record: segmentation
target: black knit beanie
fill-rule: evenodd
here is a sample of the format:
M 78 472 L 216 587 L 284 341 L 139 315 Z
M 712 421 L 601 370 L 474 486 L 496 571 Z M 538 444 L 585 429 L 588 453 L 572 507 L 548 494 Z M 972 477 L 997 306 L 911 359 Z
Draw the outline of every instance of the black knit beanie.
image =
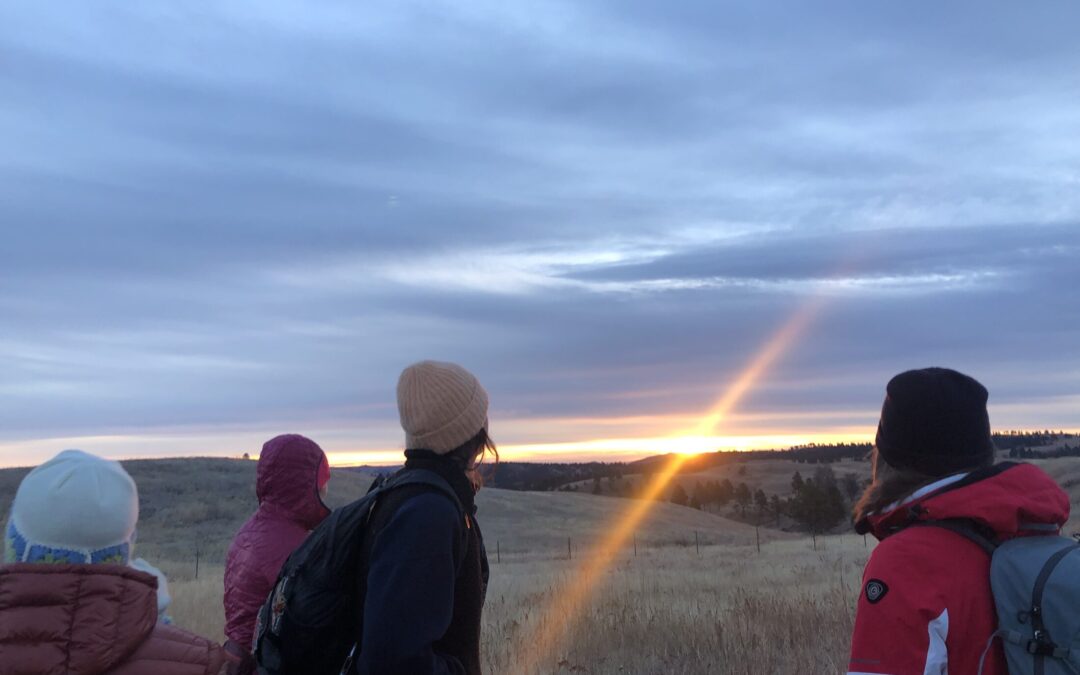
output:
M 911 469 L 930 476 L 943 476 L 992 464 L 994 453 L 986 404 L 988 397 L 987 389 L 974 379 L 951 369 L 927 368 L 905 372 L 896 376 L 888 383 L 876 437 L 876 445 L 879 453 L 890 466 L 899 469 Z

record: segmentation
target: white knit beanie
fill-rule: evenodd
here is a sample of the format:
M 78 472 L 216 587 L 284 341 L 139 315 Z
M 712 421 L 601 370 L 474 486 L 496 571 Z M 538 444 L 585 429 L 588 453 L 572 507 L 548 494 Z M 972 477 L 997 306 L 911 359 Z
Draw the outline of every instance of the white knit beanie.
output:
M 77 450 L 66 450 L 32 470 L 22 481 L 15 496 L 5 537 L 5 558 L 6 562 L 85 563 L 106 563 L 127 564 L 130 560 L 139 510 L 137 486 L 120 464 Z
M 397 396 L 401 425 L 406 433 L 406 449 L 427 449 L 442 455 L 461 446 L 487 425 L 488 396 L 476 377 L 457 364 L 423 360 L 406 368 L 398 379 Z

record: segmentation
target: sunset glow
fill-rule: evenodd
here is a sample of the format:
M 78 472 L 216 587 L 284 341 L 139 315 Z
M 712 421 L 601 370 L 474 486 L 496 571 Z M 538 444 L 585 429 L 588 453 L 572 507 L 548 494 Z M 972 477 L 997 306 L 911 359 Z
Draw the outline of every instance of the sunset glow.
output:
M 817 432 L 782 431 L 777 433 L 753 432 L 744 435 L 704 436 L 687 435 L 602 438 L 539 443 L 499 443 L 500 460 L 518 462 L 610 462 L 633 461 L 654 455 L 673 454 L 699 454 L 709 452 L 781 449 L 810 444 L 851 443 L 868 442 L 872 428 L 869 423 Z M 63 449 L 80 448 L 113 459 L 127 459 L 196 456 L 239 457 L 245 453 L 257 458 L 259 448 L 274 432 L 268 431 L 244 443 L 230 438 L 216 439 L 212 444 L 182 437 L 130 436 L 72 437 L 40 440 L 28 443 L 0 444 L 0 468 L 38 464 Z M 335 449 L 335 444 L 322 442 L 333 467 L 364 466 L 393 466 L 401 464 L 404 458 L 402 447 Z
M 640 499 L 633 500 L 593 553 L 570 578 L 565 588 L 551 594 L 551 601 L 541 614 L 542 619 L 534 635 L 524 643 L 529 646 L 518 672 L 528 675 L 536 671 L 542 661 L 557 652 L 563 640 L 570 634 L 582 609 L 598 590 L 602 577 L 682 466 L 693 455 L 691 451 L 672 455 L 662 470 L 653 477 Z M 674 435 L 675 442 L 685 442 L 690 449 L 717 429 L 744 396 L 805 331 L 821 307 L 821 301 L 816 299 L 801 309 L 771 337 L 734 382 L 729 385 L 713 407 L 703 418 L 692 433 Z
M 500 455 L 506 461 L 616 461 L 631 460 L 658 454 L 687 454 L 692 455 L 718 451 L 743 451 L 765 449 L 783 449 L 812 443 L 823 444 L 833 443 L 866 442 L 869 436 L 865 427 L 826 434 L 769 434 L 738 436 L 714 436 L 680 435 L 663 437 L 619 438 L 537 444 L 499 445 Z

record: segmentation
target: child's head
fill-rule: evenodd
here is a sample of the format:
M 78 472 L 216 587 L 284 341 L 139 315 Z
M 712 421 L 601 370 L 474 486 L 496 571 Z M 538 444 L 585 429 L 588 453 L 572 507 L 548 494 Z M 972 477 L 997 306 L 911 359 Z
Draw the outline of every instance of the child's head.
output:
M 118 462 L 103 459 L 79 450 L 66 450 L 34 469 L 23 479 L 17 491 L 5 533 L 5 562 L 72 564 L 106 563 L 127 564 L 131 557 L 139 511 L 139 503 L 136 484 Z

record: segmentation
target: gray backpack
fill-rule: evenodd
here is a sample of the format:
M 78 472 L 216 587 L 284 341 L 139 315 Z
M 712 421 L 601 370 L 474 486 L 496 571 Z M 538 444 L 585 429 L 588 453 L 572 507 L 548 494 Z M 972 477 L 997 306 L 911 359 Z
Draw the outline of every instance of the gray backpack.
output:
M 979 671 L 981 675 L 986 657 L 997 638 L 1002 639 L 1009 675 L 1080 675 L 1080 544 L 1075 539 L 1056 535 L 1024 536 L 999 544 L 969 520 L 945 520 L 924 523 L 951 530 L 977 543 L 991 555 L 991 585 L 998 618 L 998 629 L 990 638 L 981 658 Z M 1028 529 L 1037 530 L 1039 525 Z

